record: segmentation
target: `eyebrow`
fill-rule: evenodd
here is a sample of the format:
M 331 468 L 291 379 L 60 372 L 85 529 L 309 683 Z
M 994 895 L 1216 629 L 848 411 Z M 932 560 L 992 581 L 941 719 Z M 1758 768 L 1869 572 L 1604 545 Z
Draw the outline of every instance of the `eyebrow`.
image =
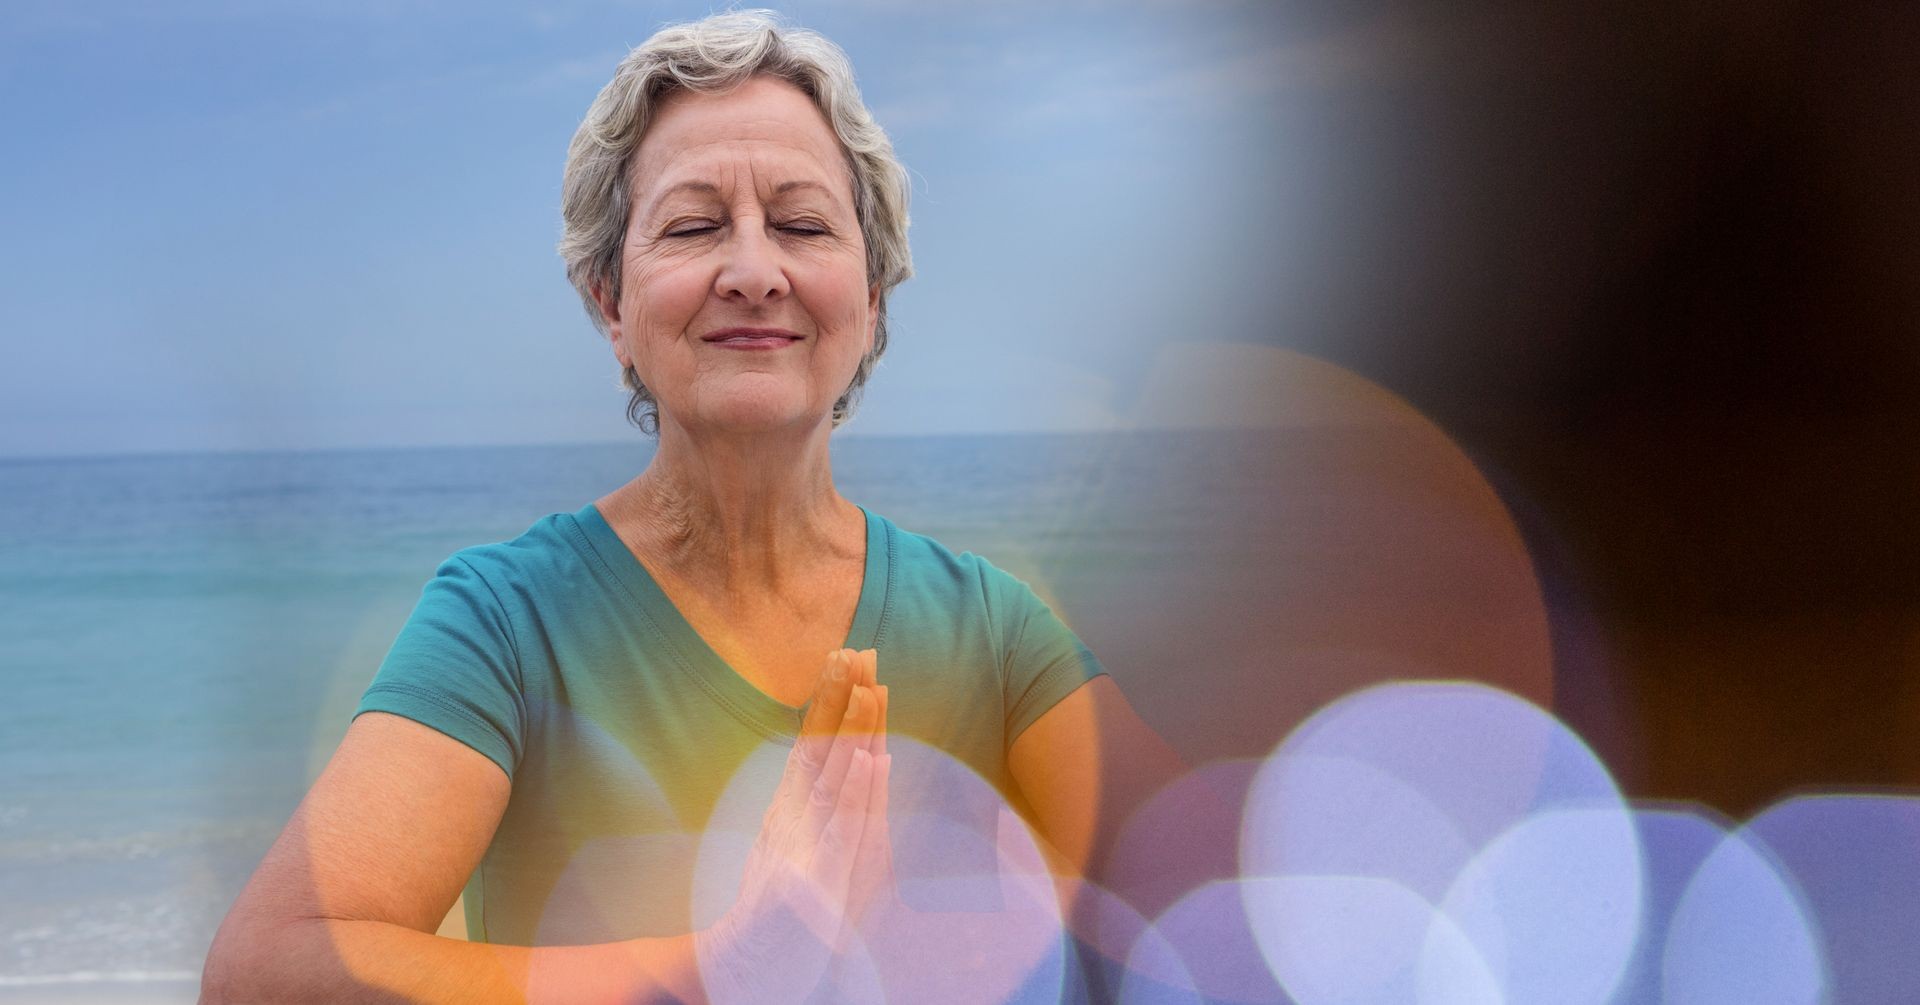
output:
M 658 194 L 648 208 L 649 215 L 657 211 L 659 207 L 669 196 L 682 191 L 693 191 L 716 196 L 720 194 L 719 188 L 711 182 L 696 180 L 688 180 L 674 184 Z M 833 191 L 819 182 L 803 179 L 796 179 L 783 182 L 775 186 L 773 194 L 778 196 L 797 189 L 814 189 L 831 197 Z

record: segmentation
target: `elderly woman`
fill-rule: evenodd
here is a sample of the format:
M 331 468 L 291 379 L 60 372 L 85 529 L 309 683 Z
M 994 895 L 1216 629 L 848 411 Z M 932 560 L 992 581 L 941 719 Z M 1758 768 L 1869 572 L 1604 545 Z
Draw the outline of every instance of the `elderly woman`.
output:
M 212 1000 L 597 1000 L 801 997 L 826 975 L 843 926 L 898 896 L 890 821 L 907 801 L 956 798 L 904 779 L 892 766 L 903 745 L 939 750 L 985 781 L 1034 826 L 1064 883 L 1094 867 L 1116 818 L 1167 775 L 1171 763 L 1081 642 L 1016 578 L 866 511 L 836 492 L 828 447 L 885 347 L 887 293 L 909 275 L 906 176 L 860 98 L 844 55 L 825 38 L 746 11 L 665 29 L 632 51 L 596 100 L 570 146 L 564 186 L 566 269 L 623 370 L 635 423 L 658 434 L 658 450 L 639 477 L 576 511 L 547 516 L 513 541 L 461 550 L 440 566 L 364 697 L 343 742 L 232 909 L 208 956 L 203 993 Z M 764 808 L 729 905 L 703 912 L 690 879 L 722 793 L 741 791 Z M 436 927 L 462 892 L 470 942 L 438 937 Z M 737 774 L 771 743 L 782 752 L 764 786 Z

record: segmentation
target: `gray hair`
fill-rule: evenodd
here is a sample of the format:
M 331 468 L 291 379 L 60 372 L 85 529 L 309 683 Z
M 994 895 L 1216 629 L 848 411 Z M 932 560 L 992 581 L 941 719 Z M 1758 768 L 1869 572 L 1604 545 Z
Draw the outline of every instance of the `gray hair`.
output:
M 599 332 L 609 331 L 593 296 L 596 286 L 618 301 L 621 257 L 630 209 L 631 166 L 643 135 L 663 98 L 677 91 L 724 94 L 758 74 L 789 81 L 810 97 L 833 129 L 852 175 L 854 209 L 865 245 L 867 282 L 880 288 L 873 348 L 861 359 L 853 380 L 834 405 L 832 420 L 835 427 L 846 421 L 887 342 L 886 304 L 889 291 L 913 273 L 907 239 L 910 183 L 890 141 L 861 100 L 848 59 L 839 47 L 817 32 L 783 25 L 778 14 L 767 10 L 730 11 L 663 28 L 629 53 L 594 101 L 570 143 L 562 190 L 564 233 L 558 247 L 569 277 Z M 658 432 L 658 402 L 629 365 L 621 379 L 630 392 L 627 420 L 648 433 Z

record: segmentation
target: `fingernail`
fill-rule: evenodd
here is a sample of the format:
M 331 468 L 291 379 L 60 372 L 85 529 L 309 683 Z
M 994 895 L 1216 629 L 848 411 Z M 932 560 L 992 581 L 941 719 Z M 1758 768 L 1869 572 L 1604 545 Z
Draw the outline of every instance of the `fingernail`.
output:
M 832 680 L 838 682 L 845 678 L 847 670 L 847 663 L 843 652 L 836 652 L 832 657 L 830 669 L 830 676 Z

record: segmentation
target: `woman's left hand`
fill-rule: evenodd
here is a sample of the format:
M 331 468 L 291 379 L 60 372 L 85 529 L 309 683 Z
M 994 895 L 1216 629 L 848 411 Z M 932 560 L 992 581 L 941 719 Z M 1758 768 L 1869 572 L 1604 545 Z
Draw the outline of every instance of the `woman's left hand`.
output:
M 898 890 L 893 870 L 888 813 L 888 799 L 891 759 L 887 749 L 888 687 L 877 682 L 877 650 L 849 652 L 855 684 L 865 684 L 878 699 L 878 714 L 866 748 L 873 759 L 872 797 L 869 802 L 864 834 L 854 866 L 850 887 L 848 925 L 856 928 L 868 912 L 898 904 Z
M 888 858 L 864 853 L 864 846 L 882 835 L 868 833 L 875 816 L 884 821 L 884 770 L 871 751 L 881 723 L 883 699 L 878 689 L 862 685 L 872 676 L 871 662 L 846 649 L 831 654 L 799 736 L 746 861 L 737 900 L 718 920 L 695 934 L 695 949 L 708 1000 L 730 1004 L 802 998 L 834 965 L 864 909 L 853 891 L 883 896 L 872 887 L 873 862 Z

